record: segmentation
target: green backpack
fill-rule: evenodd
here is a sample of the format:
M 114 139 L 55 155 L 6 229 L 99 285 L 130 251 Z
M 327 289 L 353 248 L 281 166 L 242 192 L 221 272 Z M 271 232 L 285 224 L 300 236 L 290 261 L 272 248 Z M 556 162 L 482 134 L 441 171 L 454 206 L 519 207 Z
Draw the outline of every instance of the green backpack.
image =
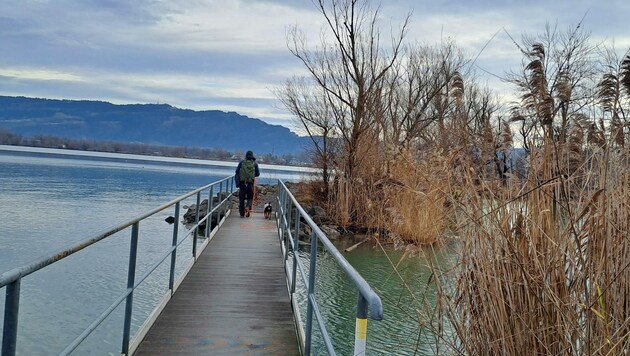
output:
M 255 172 L 254 161 L 252 160 L 247 160 L 247 159 L 242 162 L 240 170 L 240 182 L 243 183 L 250 184 L 248 183 L 253 183 L 255 176 Z

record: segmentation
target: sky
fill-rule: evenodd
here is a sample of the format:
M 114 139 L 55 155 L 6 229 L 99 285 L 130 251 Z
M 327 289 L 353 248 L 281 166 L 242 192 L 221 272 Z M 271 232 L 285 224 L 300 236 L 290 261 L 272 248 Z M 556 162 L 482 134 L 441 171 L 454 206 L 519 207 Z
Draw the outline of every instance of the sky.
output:
M 116 104 L 163 103 L 186 109 L 231 111 L 294 129 L 294 120 L 272 92 L 292 76 L 305 74 L 303 66 L 287 49 L 287 30 L 294 25 L 304 32 L 313 48 L 318 45 L 324 19 L 310 0 L 0 0 L 0 95 L 63 99 L 108 101 Z M 382 0 L 379 22 L 385 32 L 398 27 L 408 13 L 413 12 L 406 42 L 432 45 L 451 37 L 471 58 L 479 56 L 475 63 L 482 74 L 480 78 L 493 88 L 502 85 L 497 78 L 520 66 L 521 56 L 508 34 L 518 40 L 524 34 L 535 35 L 543 32 L 546 24 L 557 25 L 561 31 L 576 26 L 580 21 L 594 43 L 605 41 L 624 53 L 630 48 L 630 29 L 627 18 L 630 13 L 630 0 L 581 1 L 547 0 L 514 1 L 510 0 Z

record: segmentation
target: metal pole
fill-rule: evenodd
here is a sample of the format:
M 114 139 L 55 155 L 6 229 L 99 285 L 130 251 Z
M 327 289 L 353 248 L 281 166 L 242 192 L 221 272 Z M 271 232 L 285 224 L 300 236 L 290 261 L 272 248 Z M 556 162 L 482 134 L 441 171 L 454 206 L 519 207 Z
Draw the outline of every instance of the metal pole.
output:
M 208 202 L 208 210 L 209 214 L 210 214 L 208 218 L 209 220 L 206 225 L 206 229 L 207 233 L 206 236 L 209 237 L 211 228 L 212 218 L 214 214 L 212 213 L 213 205 L 213 197 L 214 185 L 210 187 Z
M 219 191 L 217 194 L 218 200 L 218 204 L 220 204 L 221 206 L 222 199 L 223 182 L 222 180 L 219 184 Z M 220 205 L 217 210 L 217 226 L 218 226 L 221 220 L 221 207 Z
M 16 353 L 16 346 L 18 325 L 19 303 L 20 293 L 21 277 L 6 286 L 6 292 L 4 316 L 2 346 L 2 356 L 14 356 Z
M 232 196 L 234 192 L 234 181 L 232 178 L 230 181 L 230 203 L 231 203 L 232 199 Z M 232 204 L 230 204 L 230 209 L 231 207 Z
M 225 217 L 227 213 L 227 205 L 228 207 L 227 201 L 223 202 L 223 198 L 221 195 L 221 198 L 220 198 L 223 203 L 222 205 L 223 215 Z M 229 194 L 228 189 L 229 189 L 228 187 L 229 183 L 226 181 L 225 185 L 226 193 L 226 200 L 228 195 Z M 252 207 L 253 209 L 253 204 Z
M 317 246 L 318 240 L 316 235 L 315 230 L 313 230 L 311 236 L 310 266 L 309 271 L 309 282 L 307 300 L 307 322 L 306 326 L 305 355 L 310 356 L 312 333 L 312 326 L 313 312 L 312 297 L 314 297 L 315 281 L 316 266 L 317 250 Z
M 205 234 L 203 235 L 207 238 L 208 238 L 210 234 L 211 224 L 211 206 L 212 194 L 212 190 L 210 189 L 208 193 L 208 200 L 206 216 L 205 215 L 206 221 Z
M 290 229 L 290 213 L 291 215 L 290 207 L 292 203 L 292 201 L 288 198 L 288 194 L 289 193 L 285 192 L 285 197 L 283 211 L 284 209 L 284 219 L 286 222 L 285 230 L 283 232 L 282 240 L 285 245 L 287 250 L 288 250 L 287 239 Z
M 285 226 L 284 225 L 283 219 L 284 213 L 283 209 L 284 195 L 284 190 L 280 184 L 279 185 L 279 192 L 278 199 L 279 197 L 278 206 L 277 218 L 279 229 L 280 227 L 279 236 L 280 243 L 282 243 L 283 239 Z
M 196 205 L 195 224 L 195 228 L 193 238 L 192 255 L 195 260 L 197 256 L 196 252 L 198 233 L 199 216 L 200 204 L 201 192 L 196 193 Z
M 290 248 L 289 239 L 291 228 L 291 209 L 289 208 L 287 212 L 286 219 L 287 225 L 285 233 L 283 236 L 283 243 L 286 247 L 285 249 L 285 253 L 283 257 L 284 261 L 288 260 L 288 256 Z M 291 203 L 288 205 L 291 206 Z
M 367 332 L 367 316 L 368 304 L 366 300 L 359 291 L 359 295 L 357 305 L 357 309 L 355 331 L 355 337 L 354 356 L 361 356 L 365 355 L 366 350 Z
M 132 232 L 130 245 L 129 264 L 128 273 L 127 290 L 129 293 L 126 298 L 125 314 L 124 323 L 123 335 L 122 354 L 128 355 L 129 347 L 130 331 L 133 306 L 133 289 L 135 282 L 135 274 L 137 253 L 139 226 L 139 222 L 135 222 L 132 227 Z
M 171 295 L 173 294 L 174 282 L 175 275 L 176 253 L 176 248 L 178 240 L 178 232 L 179 218 L 180 202 L 177 202 L 175 206 L 175 221 L 173 229 L 172 245 L 175 249 L 171 252 L 171 260 L 169 280 L 169 290 L 171 291 Z
M 291 293 L 293 294 L 295 293 L 297 276 L 298 252 L 299 240 L 300 218 L 299 211 L 296 215 L 294 240 L 292 252 L 293 256 L 293 267 L 292 278 Z

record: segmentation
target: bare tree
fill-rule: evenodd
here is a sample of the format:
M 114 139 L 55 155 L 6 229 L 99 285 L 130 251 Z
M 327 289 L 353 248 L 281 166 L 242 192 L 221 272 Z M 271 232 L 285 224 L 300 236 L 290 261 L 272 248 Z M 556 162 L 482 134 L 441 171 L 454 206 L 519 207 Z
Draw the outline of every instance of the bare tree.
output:
M 365 194 L 356 190 L 366 186 L 364 180 L 367 163 L 375 164 L 379 148 L 380 128 L 379 123 L 383 115 L 382 95 L 389 73 L 399 61 L 409 16 L 404 19 L 399 32 L 392 34 L 391 47 L 386 50 L 381 43 L 381 33 L 379 27 L 379 8 L 372 8 L 367 0 L 313 0 L 326 22 L 320 45 L 314 49 L 308 47 L 305 34 L 296 27 L 289 30 L 288 45 L 292 54 L 302 62 L 308 73 L 304 86 L 295 80 L 287 84 L 282 92 L 283 102 L 299 119 L 307 131 L 325 133 L 327 137 L 316 150 L 323 165 L 333 161 L 335 166 L 334 195 L 330 201 L 334 201 L 335 216 L 340 224 L 348 224 L 354 221 L 365 202 L 361 201 Z M 334 148 L 335 155 L 329 155 L 332 151 L 331 142 L 339 145 Z M 320 139 L 311 134 L 314 141 Z M 305 90 L 311 93 L 300 93 Z
M 336 151 L 336 146 L 335 122 L 343 119 L 341 118 L 335 118 L 331 105 L 329 105 L 330 98 L 329 94 L 319 86 L 309 85 L 304 78 L 293 78 L 292 80 L 288 80 L 282 88 L 276 90 L 276 94 L 285 107 L 296 117 L 300 125 L 304 129 L 311 140 L 313 149 L 313 160 L 317 167 L 322 168 L 322 178 L 324 185 L 324 196 L 328 198 L 329 190 L 329 185 L 331 170 L 334 165 L 332 160 Z
M 437 46 L 417 46 L 407 48 L 404 60 L 396 64 L 388 75 L 382 96 L 383 113 L 380 124 L 386 146 L 405 148 L 409 146 L 411 142 L 421 136 L 425 129 L 446 116 L 432 115 L 431 108 L 442 107 L 439 103 L 446 105 L 443 94 L 448 91 L 455 78 L 459 77 L 462 70 L 467 63 L 462 54 L 450 40 Z
M 362 145 L 371 144 L 368 138 L 374 135 L 368 131 L 375 129 L 382 87 L 387 74 L 398 60 L 409 17 L 405 18 L 399 33 L 393 36 L 391 49 L 386 52 L 381 45 L 378 25 L 379 9 L 372 9 L 367 0 L 318 0 L 314 2 L 326 21 L 327 29 L 332 36 L 331 43 L 324 36 L 321 46 L 315 51 L 308 48 L 303 33 L 294 27 L 289 33 L 289 47 L 294 56 L 300 59 L 310 74 L 310 79 L 324 91 L 327 104 L 333 114 L 334 125 L 343 142 L 344 160 L 340 168 L 347 181 L 352 181 L 355 177 L 355 170 L 363 158 L 359 153 Z

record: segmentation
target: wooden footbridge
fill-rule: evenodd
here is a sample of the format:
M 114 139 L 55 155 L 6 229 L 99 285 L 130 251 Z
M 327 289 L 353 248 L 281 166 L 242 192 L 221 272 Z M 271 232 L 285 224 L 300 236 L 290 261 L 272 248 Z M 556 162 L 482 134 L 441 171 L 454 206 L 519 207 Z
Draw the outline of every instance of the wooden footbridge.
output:
M 222 228 L 199 258 L 136 351 L 135 355 L 174 355 L 180 353 L 200 355 L 299 355 L 295 326 L 284 272 L 275 221 L 262 219 L 262 214 L 255 213 L 249 218 L 241 218 L 236 214 L 231 214 Z
M 50 352 L 65 355 L 72 354 L 101 323 L 120 305 L 126 306 L 121 335 L 121 355 L 310 355 L 313 351 L 313 327 L 318 328 L 321 335 L 317 349 L 336 355 L 332 336 L 328 333 L 315 296 L 316 258 L 318 249 L 324 248 L 330 253 L 358 290 L 356 316 L 356 324 L 355 339 L 342 341 L 348 343 L 354 341 L 354 355 L 365 355 L 367 348 L 367 318 L 381 320 L 383 311 L 380 299 L 312 221 L 282 182 L 278 182 L 279 194 L 273 219 L 267 220 L 257 210 L 249 219 L 230 214 L 231 200 L 234 189 L 230 176 L 179 197 L 145 214 L 49 256 L 45 256 L 27 265 L 13 269 L 0 275 L 0 288 L 6 289 L 2 335 L 2 356 L 12 356 L 19 353 L 18 332 L 20 297 L 20 284 L 22 279 L 74 253 L 91 246 L 120 231 L 131 230 L 127 290 L 64 349 Z M 196 197 L 195 223 L 186 236 L 180 236 L 179 224 L 174 224 L 172 245 L 149 270 L 136 272 L 136 258 L 138 251 L 139 222 L 167 209 L 174 209 L 175 221 L 179 222 L 181 201 Z M 138 286 L 161 265 L 171 261 L 167 294 L 140 327 L 132 328 L 133 297 Z M 310 266 L 303 266 L 297 250 L 300 224 L 308 224 L 312 232 L 309 261 Z M 186 239 L 192 239 L 192 259 L 183 272 L 175 275 L 176 251 Z M 200 209 L 202 196 L 207 196 L 209 204 L 205 212 Z M 307 305 L 302 312 L 297 302 L 300 292 Z M 202 230 L 208 223 L 212 228 Z

